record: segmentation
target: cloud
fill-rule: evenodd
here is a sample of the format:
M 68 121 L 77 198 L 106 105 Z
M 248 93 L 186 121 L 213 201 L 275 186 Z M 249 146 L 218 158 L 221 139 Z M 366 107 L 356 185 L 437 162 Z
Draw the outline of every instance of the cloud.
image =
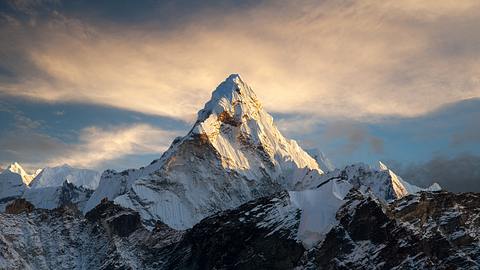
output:
M 82 129 L 79 134 L 78 142 L 68 144 L 54 137 L 31 130 L 17 130 L 9 132 L 0 136 L 0 156 L 5 157 L 0 160 L 1 163 L 8 163 L 14 161 L 18 161 L 25 164 L 30 168 L 36 168 L 46 166 L 58 166 L 66 163 L 73 166 L 80 167 L 100 169 L 104 169 L 106 164 L 111 164 L 115 161 L 123 160 L 130 156 L 153 155 L 159 155 L 167 149 L 174 136 L 173 132 L 164 130 L 150 125 L 140 123 L 126 126 L 117 126 L 105 128 L 94 127 L 94 126 Z
M 379 154 L 383 153 L 384 144 L 382 139 L 371 134 L 368 129 L 358 124 L 350 122 L 334 122 L 336 123 L 329 124 L 326 128 L 326 130 L 322 136 L 324 137 L 324 141 L 328 144 L 338 140 L 344 140 L 345 144 L 344 142 L 339 150 L 346 154 L 350 154 L 364 146 L 368 147 L 372 153 Z
M 3 112 L 11 114 L 13 118 L 14 122 L 14 128 L 21 130 L 27 130 L 39 128 L 42 124 L 42 121 L 34 120 L 24 114 L 23 112 L 19 110 L 14 106 L 0 100 L 0 112 Z
M 109 22 L 101 19 L 86 19 L 81 16 L 67 16 L 56 10 L 45 20 L 38 19 L 35 25 L 6 23 L 1 29 L 2 35 L 9 35 L 11 41 L 3 43 L 0 50 L 3 62 L 17 76 L 0 81 L 0 93 L 48 102 L 81 102 L 98 104 L 190 121 L 208 98 L 212 89 L 230 73 L 240 73 L 253 87 L 268 110 L 273 112 L 306 114 L 326 118 L 354 119 L 368 121 L 391 116 L 413 117 L 427 113 L 447 103 L 467 98 L 480 96 L 480 63 L 476 60 L 480 39 L 476 32 L 480 24 L 478 1 L 443 2 L 433 1 L 306 1 L 291 3 L 268 1 L 251 8 L 220 10 L 212 9 L 192 10 L 193 15 L 167 29 L 163 28 L 162 21 L 149 20 L 135 25 Z
M 155 154 L 159 155 L 166 150 L 173 139 L 174 135 L 171 131 L 167 131 L 144 124 L 139 124 L 130 126 L 109 128 L 88 127 L 82 130 L 79 137 L 80 142 L 63 156 L 50 160 L 50 164 L 57 164 L 66 163 L 74 166 L 87 167 L 97 167 L 104 162 L 122 158 L 129 155 Z
M 445 190 L 456 192 L 480 192 L 480 156 L 469 154 L 462 154 L 451 158 L 441 157 L 437 157 L 427 162 L 420 164 L 412 164 L 402 167 L 397 165 L 397 170 L 402 177 L 408 181 L 424 186 L 428 186 L 434 182 L 438 182 Z
M 0 164 L 5 165 L 3 167 L 15 161 L 19 162 L 26 166 L 29 169 L 37 169 L 46 166 L 46 162 L 50 159 L 66 155 L 69 147 L 66 143 L 58 139 L 36 131 L 21 129 L 17 129 L 1 133 L 3 134 L 0 137 Z
M 454 147 L 458 147 L 464 145 L 480 145 L 480 123 L 478 120 L 480 115 L 480 111 L 472 111 L 465 120 L 465 126 L 460 129 L 455 133 L 451 136 L 450 146 Z

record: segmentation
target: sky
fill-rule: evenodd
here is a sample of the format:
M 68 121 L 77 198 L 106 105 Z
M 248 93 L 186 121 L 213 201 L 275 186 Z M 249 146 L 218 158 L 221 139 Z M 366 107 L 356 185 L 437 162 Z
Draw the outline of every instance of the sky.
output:
M 98 170 L 140 167 L 159 157 L 175 137 L 185 135 L 195 120 L 196 115 L 217 85 L 232 73 L 238 73 L 254 90 L 285 136 L 295 139 L 304 149 L 321 149 L 338 168 L 357 161 L 374 165 L 381 160 L 412 182 L 426 184 L 436 181 L 454 191 L 480 190 L 480 34 L 480 2 L 475 0 L 333 1 L 218 1 L 36 0 L 5 0 L 0 4 L 0 167 L 17 160 L 29 170 L 68 163 L 73 166 Z

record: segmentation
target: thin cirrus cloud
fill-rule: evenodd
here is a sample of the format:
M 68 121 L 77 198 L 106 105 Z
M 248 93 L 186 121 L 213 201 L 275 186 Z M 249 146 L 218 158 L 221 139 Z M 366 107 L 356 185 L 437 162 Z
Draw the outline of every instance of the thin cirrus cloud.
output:
M 134 26 L 123 23 L 112 23 L 103 19 L 89 20 L 53 12 L 46 19 L 27 24 L 11 18 L 1 28 L 2 34 L 9 34 L 12 40 L 1 47 L 2 55 L 15 55 L 24 61 L 4 60 L 5 68 L 15 75 L 0 81 L 0 94 L 11 95 L 47 102 L 80 102 L 97 104 L 191 121 L 195 113 L 209 97 L 211 90 L 230 73 L 240 73 L 253 87 L 269 111 L 289 114 L 312 115 L 316 117 L 369 120 L 391 116 L 412 117 L 427 113 L 447 103 L 480 96 L 478 51 L 480 38 L 476 31 L 480 25 L 480 11 L 477 1 L 452 2 L 448 1 L 364 1 L 306 1 L 302 4 L 268 1 L 251 8 L 233 9 L 223 13 L 213 8 L 186 19 L 181 25 L 174 25 L 167 29 L 162 28 L 161 21 L 146 21 Z

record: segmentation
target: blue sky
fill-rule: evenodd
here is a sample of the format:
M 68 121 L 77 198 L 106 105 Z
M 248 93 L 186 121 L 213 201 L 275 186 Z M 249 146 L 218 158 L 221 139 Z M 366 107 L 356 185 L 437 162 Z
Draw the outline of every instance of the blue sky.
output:
M 139 167 L 160 156 L 174 138 L 185 134 L 215 87 L 231 73 L 239 73 L 254 90 L 286 136 L 298 140 L 303 147 L 321 149 L 338 167 L 358 161 L 374 164 L 380 159 L 408 176 L 419 166 L 440 160 L 453 163 L 468 158 L 476 167 L 480 153 L 480 58 L 480 37 L 476 34 L 480 21 L 477 1 L 450 2 L 424 1 L 302 1 L 296 4 L 272 1 L 1 1 L 0 6 L 0 32 L 5 37 L 0 44 L 0 166 L 17 161 L 31 168 L 66 164 L 97 169 Z M 479 179 L 468 176 L 471 182 Z

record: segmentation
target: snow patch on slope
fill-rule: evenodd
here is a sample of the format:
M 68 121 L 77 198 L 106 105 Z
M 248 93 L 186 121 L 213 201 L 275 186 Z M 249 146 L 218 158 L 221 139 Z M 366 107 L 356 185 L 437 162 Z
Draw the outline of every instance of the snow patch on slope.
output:
M 312 247 L 314 244 L 323 239 L 333 226 L 335 226 L 338 222 L 335 217 L 337 210 L 345 203 L 344 198 L 353 186 L 350 183 L 344 180 L 333 180 L 316 189 L 301 191 L 290 191 L 289 194 L 292 204 L 301 210 L 301 218 L 298 233 L 298 238 L 303 242 L 306 247 Z

